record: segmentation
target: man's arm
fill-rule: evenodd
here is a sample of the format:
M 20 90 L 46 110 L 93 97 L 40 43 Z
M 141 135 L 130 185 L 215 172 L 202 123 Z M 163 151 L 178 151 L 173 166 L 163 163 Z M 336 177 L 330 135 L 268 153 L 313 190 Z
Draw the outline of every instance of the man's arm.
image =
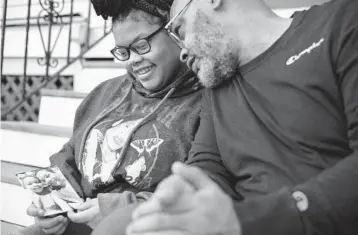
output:
M 236 210 L 242 225 L 244 235 L 275 234 L 295 234 L 299 235 L 306 234 L 322 234 L 327 235 L 334 234 L 345 235 L 358 234 L 358 189 L 357 184 L 358 170 L 358 17 L 357 13 L 358 1 L 350 1 L 341 12 L 339 23 L 335 25 L 338 30 L 331 52 L 337 77 L 338 84 L 340 85 L 345 114 L 347 123 L 348 136 L 352 153 L 333 167 L 324 171 L 316 177 L 302 184 L 292 188 L 285 188 L 278 192 L 241 203 L 236 203 Z
M 217 141 L 211 114 L 211 105 L 209 93 L 212 91 L 206 90 L 203 95 L 201 111 L 200 116 L 200 124 L 195 136 L 191 149 L 189 152 L 189 156 L 186 162 L 186 164 L 195 166 L 200 168 L 227 193 L 236 200 L 241 200 L 243 197 L 233 190 L 235 181 L 234 177 L 225 167 L 222 161 L 217 145 Z

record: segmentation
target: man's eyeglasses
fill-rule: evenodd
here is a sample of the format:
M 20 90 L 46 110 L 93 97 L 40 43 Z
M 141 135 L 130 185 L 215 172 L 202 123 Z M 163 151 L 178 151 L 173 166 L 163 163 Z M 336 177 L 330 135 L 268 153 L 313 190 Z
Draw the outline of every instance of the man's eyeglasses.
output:
M 142 38 L 132 43 L 127 47 L 121 46 L 117 46 L 110 51 L 115 58 L 121 61 L 125 61 L 129 59 L 130 57 L 130 50 L 132 50 L 136 53 L 140 55 L 146 54 L 146 53 L 150 52 L 151 48 L 150 41 L 153 37 L 161 31 L 164 27 L 161 27 L 148 36 L 144 38 Z
M 171 27 L 174 21 L 175 20 L 187 9 L 189 5 L 192 1 L 193 0 L 189 0 L 182 9 L 164 26 L 164 28 L 168 33 L 169 35 L 176 44 L 181 48 L 183 47 L 182 41 L 181 41 L 179 36 L 174 32 L 173 32 Z

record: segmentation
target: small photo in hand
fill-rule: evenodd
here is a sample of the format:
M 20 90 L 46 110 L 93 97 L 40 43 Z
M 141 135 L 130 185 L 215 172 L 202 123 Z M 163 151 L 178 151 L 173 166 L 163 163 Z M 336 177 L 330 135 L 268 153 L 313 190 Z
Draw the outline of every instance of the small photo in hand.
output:
M 66 212 L 71 211 L 84 201 L 76 192 L 71 185 L 66 179 L 58 167 L 50 167 L 48 168 L 40 169 L 32 171 L 15 174 L 21 184 L 26 190 L 30 192 L 33 202 L 36 207 L 41 209 L 45 211 L 45 216 L 50 216 Z

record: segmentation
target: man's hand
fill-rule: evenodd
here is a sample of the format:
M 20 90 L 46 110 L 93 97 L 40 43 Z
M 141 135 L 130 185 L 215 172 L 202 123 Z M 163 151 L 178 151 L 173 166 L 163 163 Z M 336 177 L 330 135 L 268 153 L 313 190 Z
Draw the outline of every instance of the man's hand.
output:
M 32 204 L 27 210 L 27 214 L 30 216 L 35 217 L 35 223 L 47 234 L 61 235 L 65 232 L 69 223 L 69 220 L 65 217 L 63 215 L 59 215 L 54 217 L 43 217 L 45 213 L 43 209 L 39 209 L 34 205 Z
M 92 199 L 88 199 L 83 203 L 76 208 L 78 212 L 75 212 L 71 211 L 67 213 L 68 217 L 72 222 L 79 223 L 85 223 L 91 227 L 91 228 L 95 228 L 98 223 L 99 223 L 100 219 L 100 213 L 98 200 L 99 199 L 96 198 Z
M 183 233 L 190 234 L 230 234 L 241 235 L 241 228 L 239 222 L 236 216 L 231 198 L 227 195 L 210 179 L 202 171 L 195 167 L 187 166 L 180 163 L 175 163 L 172 168 L 173 174 L 161 183 L 158 187 L 151 200 L 139 205 L 133 214 L 133 222 L 127 227 L 127 235 L 142 234 L 179 234 Z
M 144 216 L 148 214 L 166 211 L 175 212 L 182 212 L 187 211 L 191 209 L 191 203 L 194 197 L 195 189 L 178 175 L 173 174 L 167 178 L 162 181 L 158 186 L 155 193 L 147 202 L 143 203 L 134 211 L 132 215 L 133 219 L 139 218 Z

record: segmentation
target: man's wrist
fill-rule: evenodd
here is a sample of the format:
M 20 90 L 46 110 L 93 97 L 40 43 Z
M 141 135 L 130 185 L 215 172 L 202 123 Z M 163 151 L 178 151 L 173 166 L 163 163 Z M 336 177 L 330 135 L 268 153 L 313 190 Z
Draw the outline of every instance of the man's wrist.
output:
M 297 206 L 297 201 L 293 196 L 293 191 L 287 188 L 283 188 L 277 192 L 252 198 L 248 198 L 239 202 L 234 202 L 234 208 L 241 225 L 242 234 L 247 235 L 273 234 L 280 235 L 284 235 L 288 234 L 293 235 L 298 235 L 307 234 L 307 222 L 300 212 Z

